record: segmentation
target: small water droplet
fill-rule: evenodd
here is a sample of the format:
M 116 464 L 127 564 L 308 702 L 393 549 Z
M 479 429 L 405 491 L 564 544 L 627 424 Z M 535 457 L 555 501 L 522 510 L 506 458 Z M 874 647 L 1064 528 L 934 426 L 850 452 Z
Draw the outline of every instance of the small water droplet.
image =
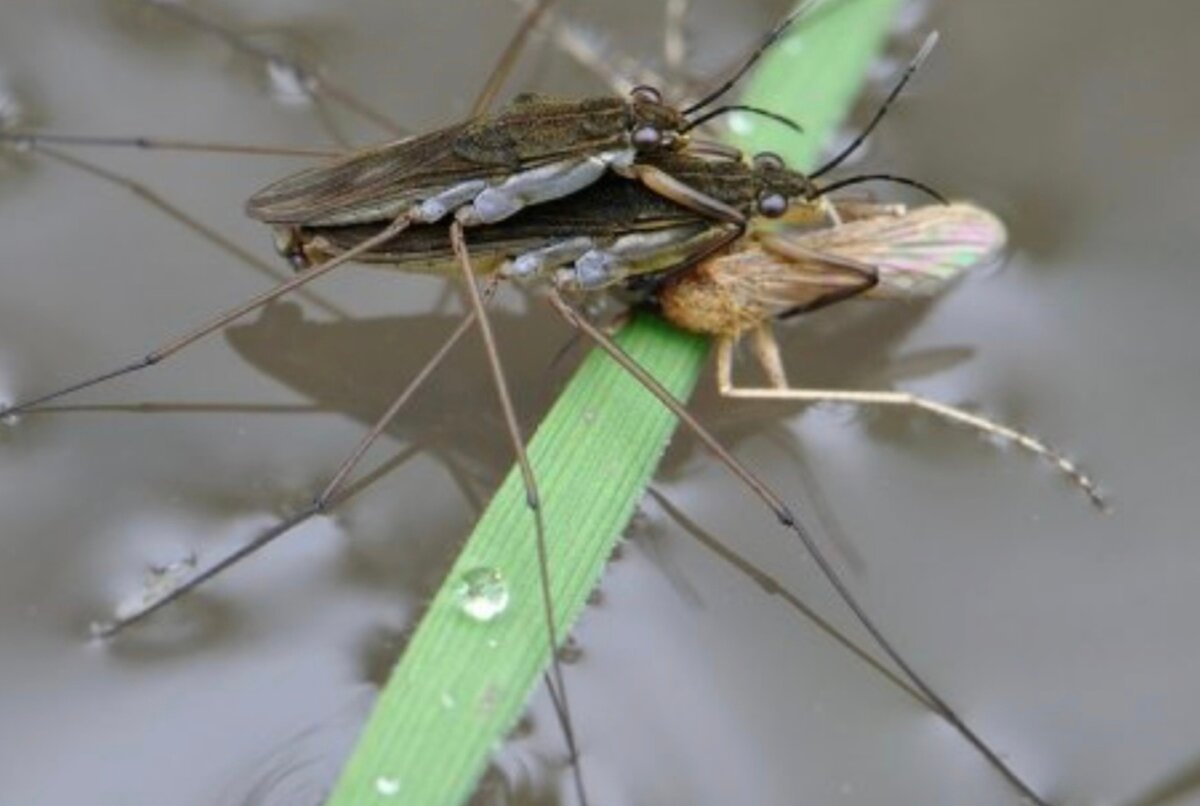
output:
M 447 691 L 443 691 L 440 696 L 441 705 L 447 710 L 452 709 L 458 704 L 453 694 Z
M 500 645 L 500 641 L 496 638 L 492 637 L 487 639 L 486 644 L 489 649 L 497 649 Z
M 502 613 L 508 606 L 510 595 L 506 580 L 498 570 L 486 566 L 465 571 L 456 587 L 455 592 L 460 609 L 472 619 L 483 622 L 490 621 Z
M 375 781 L 375 789 L 378 794 L 387 797 L 392 797 L 398 795 L 401 788 L 399 779 L 394 777 L 384 776 L 378 776 Z

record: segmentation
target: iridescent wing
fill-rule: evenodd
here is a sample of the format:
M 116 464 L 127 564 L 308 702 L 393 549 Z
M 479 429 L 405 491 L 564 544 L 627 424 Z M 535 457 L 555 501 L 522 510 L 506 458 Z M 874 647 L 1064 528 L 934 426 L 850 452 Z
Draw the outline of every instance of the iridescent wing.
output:
M 936 293 L 965 271 L 997 259 L 1006 242 L 1006 229 L 992 213 L 974 205 L 959 202 L 947 205 L 926 206 L 898 215 L 885 215 L 803 235 L 796 240 L 808 251 L 872 266 L 879 281 L 867 294 L 876 297 L 926 296 Z

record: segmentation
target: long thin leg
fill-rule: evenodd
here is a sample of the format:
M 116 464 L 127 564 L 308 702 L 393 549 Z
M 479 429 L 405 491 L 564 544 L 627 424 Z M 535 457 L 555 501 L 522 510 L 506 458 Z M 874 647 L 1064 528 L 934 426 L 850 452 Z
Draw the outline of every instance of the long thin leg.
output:
M 290 517 L 274 525 L 231 553 L 196 573 L 161 597 L 145 604 L 135 611 L 122 614 L 118 619 L 97 626 L 92 632 L 96 637 L 107 638 L 144 619 L 194 590 L 234 565 L 313 517 L 326 512 L 345 498 L 346 480 L 367 450 L 416 391 L 442 362 L 450 351 L 475 322 L 476 314 L 473 310 L 465 316 L 447 339 L 422 368 L 339 467 L 309 505 Z
M 728 564 L 746 576 L 768 594 L 780 597 L 787 605 L 813 623 L 817 628 L 869 666 L 924 707 L 935 710 L 930 702 L 907 682 L 839 631 L 776 578 L 738 554 L 694 522 L 660 490 L 651 485 L 647 491 L 673 520 L 687 533 Z
M 0 143 L 11 143 L 16 147 L 41 147 L 55 145 L 78 147 L 123 148 L 146 150 L 177 151 L 249 156 L 278 156 L 310 159 L 315 158 L 334 158 L 343 155 L 344 151 L 325 148 L 310 148 L 271 146 L 135 136 L 105 136 L 58 134 L 50 132 L 14 130 L 0 132 Z
M 248 301 L 227 310 L 183 336 L 152 351 L 142 358 L 117 368 L 68 385 L 59 389 L 0 409 L 0 418 L 14 415 L 32 407 L 83 389 L 156 365 L 200 339 L 242 316 L 322 276 L 352 260 L 359 255 L 388 240 L 407 228 L 410 222 L 405 213 L 378 233 L 326 262 L 312 267 L 269 290 L 254 297 Z
M 637 85 L 664 87 L 666 82 L 663 76 L 647 68 L 644 61 L 614 50 L 598 35 L 571 21 L 560 19 L 549 25 L 551 40 L 554 46 L 592 74 L 615 94 L 625 96 Z M 513 0 L 514 4 L 527 11 L 534 6 L 534 0 Z
M 334 498 L 364 454 L 394 419 L 412 395 L 444 359 L 451 349 L 475 322 L 477 317 L 477 311 L 471 309 L 462 320 L 456 329 L 409 385 L 377 421 L 335 473 L 314 502 L 323 511 Z M 490 299 L 496 289 L 496 280 L 489 283 L 483 295 L 483 303 Z
M 279 67 L 291 73 L 305 90 L 319 96 L 323 96 L 398 137 L 406 136 L 407 131 L 389 118 L 353 93 L 332 82 L 325 76 L 313 71 L 277 52 L 247 41 L 245 37 L 187 6 L 165 0 L 146 0 L 147 4 L 194 28 L 208 32 L 220 38 L 232 49 L 261 61 L 265 64 Z
M 744 229 L 746 225 L 746 219 L 741 212 L 716 198 L 699 191 L 656 166 L 645 164 L 637 164 L 617 171 L 622 175 L 640 182 L 653 192 L 701 215 L 716 220 L 736 225 Z
M 496 97 L 511 74 L 522 49 L 527 41 L 529 36 L 545 13 L 556 0 L 538 0 L 535 4 L 526 12 L 517 30 L 505 48 L 472 106 L 471 117 L 483 114 L 490 109 Z
M 1090 501 L 1102 511 L 1108 508 L 1107 502 L 1094 480 L 1063 454 L 1040 439 L 979 415 L 927 398 L 901 391 L 868 391 L 813 389 L 798 389 L 790 387 L 784 374 L 777 345 L 766 324 L 755 331 L 755 351 L 772 384 L 770 388 L 738 387 L 732 383 L 732 341 L 724 340 L 718 350 L 718 389 L 722 396 L 742 399 L 848 403 L 861 405 L 906 407 L 928 412 L 948 421 L 968 426 L 986 435 L 1010 441 L 1027 451 L 1049 462 L 1087 495 Z
M 244 264 L 277 282 L 287 281 L 290 275 L 284 270 L 274 264 L 264 261 L 190 215 L 144 184 L 62 151 L 42 146 L 34 146 L 33 150 L 38 154 L 86 173 L 127 190 L 138 198 L 212 243 Z M 349 314 L 308 290 L 300 290 L 296 295 L 339 319 L 346 319 Z
M 555 290 L 548 295 L 551 305 L 567 323 L 581 330 L 654 395 L 702 442 L 775 513 L 777 519 L 799 539 L 826 578 L 860 623 L 897 667 L 907 676 L 941 716 L 948 722 L 1026 797 L 1040 806 L 1045 806 L 1045 801 L 1009 767 L 1005 761 L 959 717 L 955 711 L 931 688 L 884 636 L 821 550 L 812 536 L 775 492 L 736 459 L 676 398 L 611 340 L 577 313 Z
M 541 584 L 541 597 L 548 638 L 553 680 L 550 692 L 568 747 L 577 795 L 582 803 L 587 803 L 576 739 L 571 718 L 564 678 L 558 656 L 559 641 L 550 586 L 550 574 L 544 520 L 535 476 L 526 451 L 524 440 L 511 399 L 496 343 L 476 282 L 461 222 L 454 221 L 450 230 L 452 247 L 461 267 L 467 296 L 477 318 L 494 384 L 521 472 L 528 507 L 534 519 L 536 548 Z
M 498 59 L 471 107 L 470 116 L 475 117 L 482 115 L 489 111 L 504 83 L 510 76 L 522 49 L 540 20 L 556 0 L 538 0 L 526 10 L 520 24 Z M 451 283 L 446 283 L 432 307 L 437 311 L 444 311 L 452 296 Z

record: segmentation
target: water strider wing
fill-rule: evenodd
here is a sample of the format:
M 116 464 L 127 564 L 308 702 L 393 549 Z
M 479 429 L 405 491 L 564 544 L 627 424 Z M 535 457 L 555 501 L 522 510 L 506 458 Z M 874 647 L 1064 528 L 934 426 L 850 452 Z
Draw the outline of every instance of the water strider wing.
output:
M 451 187 L 473 180 L 500 181 L 518 171 L 577 156 L 628 149 L 628 109 L 623 99 L 603 97 L 568 101 L 536 96 L 520 96 L 497 113 L 384 145 L 362 149 L 330 164 L 308 169 L 273 183 L 252 196 L 245 206 L 248 216 L 267 223 L 283 225 L 335 226 L 389 221 L 416 204 Z

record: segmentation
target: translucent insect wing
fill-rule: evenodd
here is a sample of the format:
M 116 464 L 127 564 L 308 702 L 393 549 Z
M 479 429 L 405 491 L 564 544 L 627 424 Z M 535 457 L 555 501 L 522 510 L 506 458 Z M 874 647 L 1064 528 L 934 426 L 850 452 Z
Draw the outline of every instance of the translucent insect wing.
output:
M 810 246 L 820 251 L 826 251 L 873 266 L 878 273 L 879 282 L 867 295 L 878 297 L 920 296 L 937 293 L 964 272 L 998 259 L 1008 239 L 1004 225 L 990 212 L 966 202 L 947 205 L 928 206 L 897 216 L 889 216 L 853 223 L 817 236 L 826 242 Z

